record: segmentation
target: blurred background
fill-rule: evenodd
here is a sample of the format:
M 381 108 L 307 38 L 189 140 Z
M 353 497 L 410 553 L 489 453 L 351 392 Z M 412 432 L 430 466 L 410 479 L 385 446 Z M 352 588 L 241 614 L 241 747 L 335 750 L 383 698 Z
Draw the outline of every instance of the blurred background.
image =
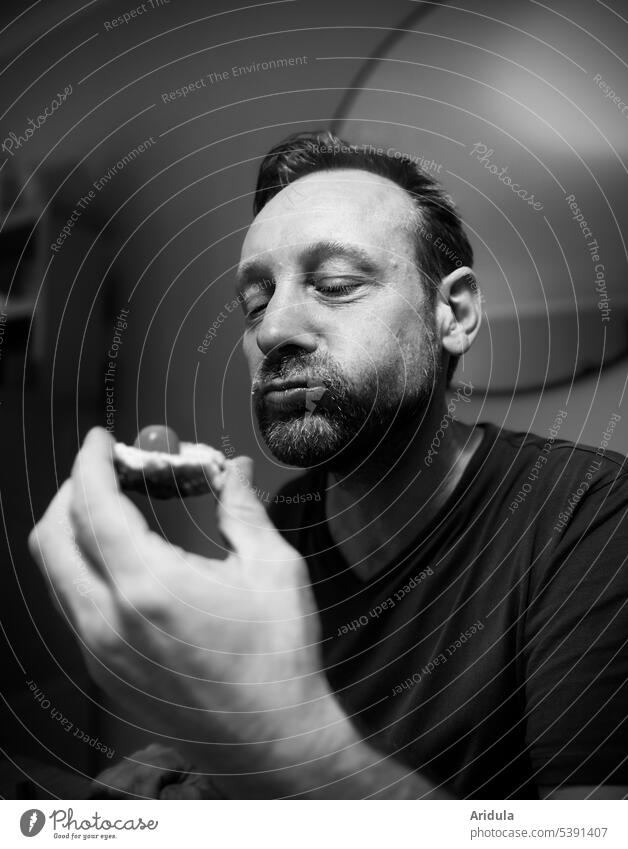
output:
M 628 215 L 628 3 L 557 0 L 549 6 L 530 0 L 458 0 L 454 3 L 360 0 L 274 0 L 260 3 L 189 0 L 52 0 L 4 4 L 0 13 L 0 265 L 0 417 L 3 441 L 1 500 L 4 538 L 1 557 L 2 697 L 0 796 L 80 798 L 85 779 L 145 744 L 144 735 L 89 680 L 73 635 L 52 607 L 44 581 L 26 551 L 27 535 L 68 473 L 84 434 L 93 424 L 109 427 L 121 441 L 132 442 L 140 427 L 165 421 L 183 437 L 250 455 L 256 460 L 256 484 L 267 499 L 294 472 L 273 460 L 257 439 L 251 415 L 249 380 L 240 348 L 241 312 L 229 309 L 241 243 L 250 221 L 257 168 L 267 149 L 298 129 L 330 128 L 349 140 L 415 158 L 456 199 L 474 247 L 486 318 L 480 337 L 456 376 L 473 385 L 471 403 L 456 411 L 469 422 L 490 420 L 509 428 L 547 434 L 560 410 L 568 411 L 559 435 L 598 447 L 611 414 L 623 416 L 609 448 L 628 453 L 624 398 L 628 359 L 627 219 Z M 178 504 L 142 503 L 151 524 L 176 543 L 208 556 L 220 551 L 209 498 Z

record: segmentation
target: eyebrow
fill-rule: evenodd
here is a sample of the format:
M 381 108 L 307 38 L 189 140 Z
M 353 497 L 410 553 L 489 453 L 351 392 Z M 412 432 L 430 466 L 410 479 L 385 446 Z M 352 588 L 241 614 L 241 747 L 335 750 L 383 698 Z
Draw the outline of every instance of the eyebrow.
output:
M 381 269 L 373 258 L 361 247 L 333 240 L 323 240 L 307 246 L 302 250 L 299 256 L 299 261 L 307 271 L 312 271 L 329 259 L 344 259 L 349 261 L 363 274 L 374 277 L 381 276 Z M 250 283 L 261 278 L 271 279 L 272 275 L 269 266 L 265 260 L 254 259 L 241 265 L 236 274 L 236 290 L 239 295 Z
M 328 260 L 337 258 L 349 260 L 361 272 L 371 275 L 381 274 L 381 270 L 375 260 L 361 247 L 344 243 L 339 241 L 321 241 L 305 248 L 301 255 L 301 261 L 310 270 Z

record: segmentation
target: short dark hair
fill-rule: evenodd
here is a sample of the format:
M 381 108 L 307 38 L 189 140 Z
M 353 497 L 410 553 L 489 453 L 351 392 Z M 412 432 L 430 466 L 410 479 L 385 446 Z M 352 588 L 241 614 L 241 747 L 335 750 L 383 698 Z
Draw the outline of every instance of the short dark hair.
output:
M 269 151 L 260 165 L 253 206 L 254 214 L 258 214 L 268 202 L 286 186 L 302 177 L 319 171 L 350 168 L 364 170 L 389 179 L 404 189 L 414 202 L 418 211 L 417 238 L 417 263 L 430 306 L 434 307 L 437 287 L 442 277 L 461 266 L 473 267 L 473 251 L 462 225 L 460 216 L 453 202 L 437 181 L 419 167 L 413 157 L 397 152 L 391 153 L 375 146 L 350 144 L 327 130 L 292 134 Z M 446 383 L 451 381 L 459 357 L 449 357 Z

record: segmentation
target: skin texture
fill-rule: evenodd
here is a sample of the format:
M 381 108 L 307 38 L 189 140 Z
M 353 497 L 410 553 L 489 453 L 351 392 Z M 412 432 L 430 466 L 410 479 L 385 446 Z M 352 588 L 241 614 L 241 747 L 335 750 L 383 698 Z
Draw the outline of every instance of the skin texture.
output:
M 479 293 L 470 269 L 461 268 L 440 283 L 435 309 L 431 310 L 416 262 L 415 207 L 405 192 L 389 180 L 360 171 L 344 170 L 312 174 L 291 184 L 272 199 L 257 216 L 245 239 L 240 267 L 241 292 L 246 296 L 248 283 L 251 287 L 250 303 L 245 298 L 244 311 L 257 310 L 247 321 L 243 345 L 254 386 L 284 358 L 299 357 L 303 362 L 330 359 L 339 365 L 348 383 L 357 389 L 371 383 L 387 394 L 393 416 L 409 404 L 409 414 L 387 422 L 349 462 L 323 452 L 318 459 L 328 470 L 327 519 L 332 537 L 348 560 L 365 575 L 373 574 L 402 549 L 416 532 L 416 520 L 426 523 L 448 498 L 482 436 L 461 424 L 448 428 L 435 461 L 428 467 L 423 461 L 445 409 L 445 368 L 447 355 L 460 356 L 468 349 L 479 329 L 481 317 Z M 356 265 L 338 257 L 310 269 L 307 260 L 309 246 L 330 239 L 365 251 L 375 266 L 375 281 L 358 287 L 349 296 L 335 297 L 317 289 L 308 281 L 308 270 L 332 280 L 334 274 L 358 274 Z M 264 279 L 273 281 L 262 297 L 254 289 Z M 255 274 L 245 272 L 250 265 L 259 266 Z
M 296 795 L 312 798 L 361 798 L 372 794 L 395 798 L 414 798 L 433 788 L 362 742 L 339 706 L 320 669 L 318 646 L 319 626 L 303 558 L 278 534 L 252 490 L 252 464 L 248 457 L 230 461 L 217 510 L 218 526 L 230 550 L 225 560 L 210 560 L 175 548 L 149 530 L 140 512 L 119 488 L 113 465 L 113 439 L 102 427 L 89 431 L 71 474 L 28 539 L 31 552 L 50 582 L 54 600 L 79 637 L 92 678 L 148 730 L 180 741 L 179 750 L 229 798 L 273 798 Z
M 113 439 L 102 428 L 89 432 L 71 474 L 28 539 L 31 552 L 49 581 L 54 600 L 79 637 L 92 677 L 155 734 L 178 740 L 183 764 L 166 759 L 148 775 L 108 776 L 119 793 L 135 785 L 148 795 L 159 791 L 164 773 L 171 776 L 193 762 L 199 774 L 207 773 L 220 794 L 235 798 L 452 798 L 445 787 L 437 787 L 361 739 L 334 696 L 320 667 L 318 618 L 303 558 L 276 532 L 252 488 L 252 463 L 247 457 L 228 461 L 228 472 L 217 507 L 217 524 L 228 548 L 225 560 L 211 560 L 177 549 L 152 533 L 131 501 L 120 490 L 112 462 Z M 433 464 L 419 479 L 415 473 L 445 408 L 443 371 L 448 355 L 462 355 L 472 342 L 480 323 L 479 298 L 468 269 L 459 269 L 439 283 L 439 296 L 430 319 L 414 260 L 410 201 L 394 183 L 365 173 L 344 171 L 311 175 L 282 190 L 260 213 L 245 239 L 241 266 L 264 263 L 254 274 L 272 280 L 256 320 L 248 323 L 243 344 L 255 388 L 295 355 L 321 369 L 335 364 L 346 386 L 358 388 L 379 375 L 394 402 L 414 396 L 416 418 L 408 417 L 392 439 L 386 439 L 366 461 L 358 450 L 348 456 L 329 443 L 322 448 L 330 483 L 330 531 L 358 570 L 381 566 L 381 543 L 403 540 L 407 506 L 414 499 L 423 518 L 442 503 L 478 444 L 480 436 L 462 427 L 449 427 Z M 375 270 L 372 282 L 336 301 L 304 283 L 303 247 L 322 240 L 333 240 L 365 250 Z M 356 271 L 335 259 L 322 271 L 337 275 Z M 289 447 L 292 426 L 288 420 L 282 433 Z M 390 503 L 411 493 L 389 514 Z
M 388 180 L 361 172 L 344 171 L 313 174 L 287 187 L 268 203 L 251 226 L 243 246 L 240 273 L 245 314 L 249 314 L 244 339 L 244 349 L 254 385 L 283 358 L 298 354 L 306 361 L 332 360 L 354 388 L 372 381 L 381 395 L 388 392 L 402 399 L 421 389 L 429 394 L 434 390 L 440 351 L 436 343 L 434 327 L 425 312 L 425 297 L 414 262 L 415 248 L 409 223 L 415 216 L 411 202 L 404 192 Z M 308 248 L 332 240 L 363 251 L 372 263 L 372 273 L 362 271 L 355 262 L 337 255 L 321 261 L 309 261 Z M 334 294 L 328 289 L 338 275 L 349 275 L 361 283 L 348 294 Z M 257 294 L 254 287 L 264 280 L 271 281 L 264 295 Z M 254 262 L 260 267 L 255 275 L 244 270 Z M 314 285 L 312 277 L 320 278 L 321 286 Z

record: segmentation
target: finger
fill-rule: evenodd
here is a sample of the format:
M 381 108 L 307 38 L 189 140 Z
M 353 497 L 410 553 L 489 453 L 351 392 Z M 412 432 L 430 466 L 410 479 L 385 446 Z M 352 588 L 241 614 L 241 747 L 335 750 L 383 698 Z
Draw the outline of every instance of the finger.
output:
M 114 440 L 104 428 L 93 428 L 87 435 L 72 469 L 73 495 L 71 506 L 71 517 L 79 546 L 102 572 L 120 570 L 137 563 L 137 555 L 149 534 L 147 523 L 135 505 L 121 492 L 113 463 L 113 452 Z
M 185 779 L 184 781 L 168 784 L 162 788 L 159 798 L 164 799 L 201 799 L 208 798 L 204 793 L 202 788 L 199 784 L 193 783 Z
M 108 774 L 104 773 L 92 781 L 91 798 L 104 798 L 119 799 L 142 798 L 156 799 L 160 797 L 162 782 L 162 772 L 152 767 L 140 767 L 131 764 L 132 770 L 121 770 Z
M 140 771 L 136 774 L 133 786 L 133 791 L 138 795 L 146 796 L 150 798 L 159 798 L 164 787 L 172 783 L 177 784 L 182 780 L 184 774 L 177 770 L 147 765 Z
M 82 620 L 93 616 L 93 603 L 103 604 L 106 593 L 106 588 L 93 566 L 81 551 L 76 541 L 70 516 L 73 485 L 68 479 L 61 487 L 41 519 L 29 534 L 28 544 L 31 555 L 47 580 L 53 602 L 64 618 L 68 619 L 75 628 L 79 628 Z
M 218 788 L 214 782 L 206 775 L 201 773 L 192 773 L 187 775 L 183 783 L 190 793 L 192 791 L 196 794 L 188 798 L 216 799 L 223 799 L 227 798 Z
M 120 773 L 113 768 L 109 768 L 91 780 L 88 799 L 129 799 L 134 797 L 128 792 L 128 784 L 124 779 L 120 781 Z
M 102 771 L 92 780 L 92 798 L 130 798 L 129 794 L 136 781 L 136 777 L 139 773 L 148 769 L 152 771 L 152 766 L 146 764 L 147 758 L 161 757 L 165 764 L 169 753 L 177 757 L 177 753 L 158 744 L 151 744 L 146 748 L 138 751 Z M 156 781 L 155 786 L 155 794 L 151 797 L 156 799 L 159 789 Z
M 285 542 L 272 523 L 264 507 L 257 497 L 253 485 L 253 462 L 250 457 L 241 456 L 228 461 L 226 465 L 226 475 L 221 491 L 217 511 L 217 522 L 220 531 L 232 550 L 244 556 L 254 556 L 263 561 L 266 550 L 269 552 L 270 558 L 274 560 L 278 549 L 285 547 Z
M 105 794 L 112 798 L 128 798 L 132 797 L 159 798 L 162 788 L 168 783 L 181 781 L 188 766 L 180 754 L 174 749 L 157 744 L 151 744 L 146 748 L 129 756 L 117 764 L 104 770 L 94 781 L 93 792 Z

